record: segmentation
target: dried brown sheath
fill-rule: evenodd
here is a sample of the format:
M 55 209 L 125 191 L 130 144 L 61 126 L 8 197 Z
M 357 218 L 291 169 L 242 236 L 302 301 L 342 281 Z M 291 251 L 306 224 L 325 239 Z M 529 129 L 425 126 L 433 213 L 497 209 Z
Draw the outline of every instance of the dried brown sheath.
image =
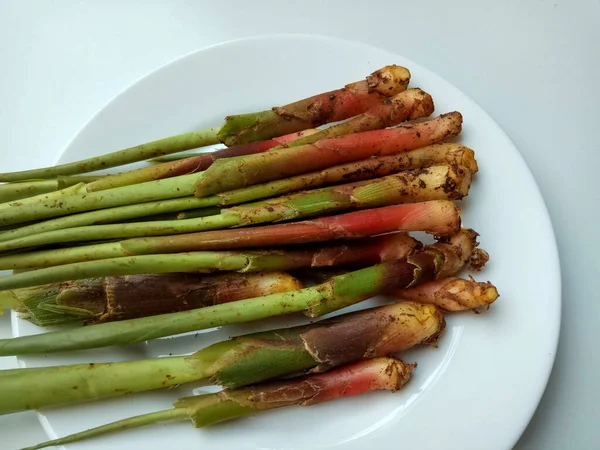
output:
M 177 312 L 271 294 L 296 290 L 302 287 L 298 280 L 284 272 L 260 272 L 248 274 L 230 273 L 214 275 L 183 273 L 131 275 L 89 279 L 60 283 L 54 302 L 38 304 L 39 308 L 58 313 L 62 312 L 77 315 L 77 311 L 94 323 L 137 318 L 173 312 Z

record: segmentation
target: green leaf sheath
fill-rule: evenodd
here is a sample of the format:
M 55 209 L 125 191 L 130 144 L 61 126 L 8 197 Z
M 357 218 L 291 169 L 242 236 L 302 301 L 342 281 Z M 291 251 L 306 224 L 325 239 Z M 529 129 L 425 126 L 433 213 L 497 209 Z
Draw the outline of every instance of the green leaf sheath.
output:
M 276 252 L 192 252 L 188 253 L 163 255 L 147 255 L 104 259 L 80 263 L 68 264 L 20 273 L 0 278 L 0 289 L 12 289 L 56 282 L 106 276 L 131 275 L 148 273 L 207 272 L 218 270 L 238 271 L 257 270 L 264 270 L 281 264 L 282 256 Z
M 241 322 L 251 321 L 292 312 L 303 311 L 313 317 L 337 310 L 395 288 L 407 287 L 436 278 L 437 273 L 444 270 L 445 253 L 436 249 L 430 249 L 397 261 L 390 261 L 335 277 L 320 285 L 295 291 L 276 294 L 194 310 L 116 322 L 111 322 L 70 330 L 57 331 L 45 334 L 0 340 L 0 356 L 93 348 L 132 343 L 175 334 Z M 52 271 L 59 268 L 49 268 L 12 276 L 21 277 L 31 273 Z M 44 283 L 56 281 L 45 279 Z M 94 263 L 82 263 L 81 266 Z
M 453 234 L 460 228 L 460 212 L 453 202 L 445 200 L 427 202 L 404 204 L 366 210 L 298 222 L 247 228 L 209 231 L 170 236 L 129 239 L 119 242 L 81 246 L 72 248 L 37 251 L 0 257 L 0 269 L 12 269 L 53 266 L 127 256 L 144 255 L 252 247 L 267 247 L 344 239 L 353 239 L 397 231 L 424 231 L 440 236 Z M 238 216 L 226 216 L 238 220 Z M 130 264 L 136 259 L 129 259 Z
M 195 156 L 184 160 L 173 161 L 166 163 L 106 177 L 101 180 L 88 184 L 87 188 L 90 192 L 202 171 L 208 168 L 217 159 L 261 153 L 277 146 L 290 147 L 312 143 L 322 139 L 358 132 L 383 128 L 397 124 L 405 120 L 428 116 L 433 112 L 433 101 L 430 95 L 419 89 L 409 89 L 383 101 L 361 114 L 341 124 L 331 126 L 323 130 L 315 130 L 307 136 L 294 140 L 296 133 L 279 138 L 239 145 Z
M 122 256 L 122 257 L 129 256 L 117 241 L 116 243 L 108 243 L 62 249 L 43 250 L 26 253 L 4 256 L 0 257 L 0 264 L 9 267 L 13 270 L 17 270 L 42 267 L 46 267 L 80 261 L 91 261 L 100 260 Z
M 347 85 L 341 89 L 320 94 L 270 110 L 254 113 L 228 116 L 218 134 L 219 139 L 228 146 L 269 139 L 331 122 L 340 121 L 359 114 L 378 104 L 386 97 L 390 97 L 405 90 L 410 80 L 410 72 L 404 67 L 390 65 L 376 71 L 364 80 Z
M 190 159 L 201 156 L 202 158 L 195 161 L 201 161 L 206 165 L 205 169 L 212 164 L 214 160 L 226 157 L 235 157 L 267 150 L 276 146 L 300 139 L 310 134 L 319 132 L 319 129 L 306 129 L 301 131 L 281 136 L 274 137 L 268 140 L 259 141 L 247 144 L 242 144 L 229 147 L 210 152 L 204 151 L 189 152 L 167 155 L 148 160 L 149 163 L 160 163 L 178 161 L 185 159 Z M 206 159 L 207 155 L 211 158 L 208 160 Z
M 29 236 L 51 231 L 82 226 L 112 223 L 149 216 L 177 211 L 183 211 L 193 209 L 204 208 L 209 202 L 206 198 L 184 197 L 122 206 L 75 214 L 70 215 L 28 225 L 5 232 L 0 234 L 0 242 L 14 239 L 18 239 Z
M 190 420 L 195 427 L 202 427 L 264 411 L 290 406 L 310 406 L 329 401 L 379 390 L 397 391 L 408 381 L 417 364 L 406 364 L 395 358 L 385 357 L 365 360 L 320 374 L 315 374 L 279 381 L 267 382 L 239 389 L 226 389 L 217 393 L 183 398 L 177 401 L 172 409 L 131 417 L 34 446 L 23 450 L 33 450 L 55 445 L 61 445 L 76 442 L 111 433 L 163 422 Z
M 204 172 L 204 177 L 197 183 L 196 196 L 200 197 L 269 181 L 280 179 L 329 167 L 339 164 L 362 160 L 375 156 L 386 156 L 404 152 L 443 141 L 447 138 L 461 133 L 462 117 L 459 112 L 452 112 L 421 123 L 402 125 L 398 127 L 352 134 L 322 140 L 315 143 L 277 150 L 273 149 L 265 153 L 245 156 L 233 159 L 222 159 L 217 161 Z
M 59 438 L 22 449 L 23 450 L 36 450 L 52 446 L 57 446 L 72 443 L 115 432 L 119 432 L 148 425 L 166 422 L 189 420 L 189 415 L 186 409 L 180 408 L 173 409 L 150 413 L 128 418 L 81 432 Z
M 18 200 L 29 197 L 52 192 L 81 183 L 89 183 L 103 178 L 103 176 L 72 176 L 70 177 L 61 177 L 49 180 L 36 180 L 14 183 L 0 184 L 0 204 L 6 202 Z
M 261 151 L 265 151 L 281 144 L 285 144 L 299 139 L 310 134 L 317 133 L 319 129 L 307 129 L 286 135 L 274 137 L 272 139 L 245 144 L 236 145 L 210 152 L 204 151 L 189 152 L 162 156 L 148 160 L 151 163 L 158 163 L 178 161 L 185 159 L 191 160 L 196 157 L 202 157 L 195 162 L 200 162 L 205 166 L 203 170 L 209 166 L 217 159 L 228 157 L 242 156 L 246 154 L 257 153 Z M 177 164 L 175 167 L 179 167 Z
M 383 178 L 308 191 L 251 204 L 247 204 L 222 210 L 220 215 L 194 219 L 165 221 L 138 222 L 131 224 L 100 225 L 58 230 L 10 241 L 0 242 L 0 251 L 5 251 L 63 242 L 80 242 L 88 240 L 113 239 L 129 237 L 179 234 L 206 230 L 298 219 L 317 215 L 333 213 L 350 209 L 358 209 L 402 203 L 419 202 L 431 200 L 444 200 L 459 199 L 467 195 L 471 181 L 471 173 L 462 166 L 453 166 L 446 164 L 388 176 Z M 211 197 L 207 197 L 206 206 L 211 202 Z
M 0 406 L 0 414 L 57 405 L 86 401 L 176 385 L 205 378 L 216 384 L 231 388 L 235 388 L 310 369 L 321 371 L 364 359 L 377 357 L 401 351 L 417 345 L 435 342 L 444 329 L 445 324 L 443 316 L 434 306 L 405 302 L 365 310 L 298 327 L 286 328 L 240 336 L 214 344 L 188 356 L 171 357 L 112 363 L 80 364 L 0 371 L 0 392 L 4 401 Z
M 52 178 L 62 175 L 72 175 L 106 169 L 139 161 L 167 154 L 218 143 L 217 134 L 220 128 L 209 128 L 205 130 L 192 132 L 157 140 L 100 156 L 65 164 L 38 169 L 0 174 L 0 182 L 10 182 L 41 178 Z
M 10 225 L 20 223 L 99 209 L 138 203 L 188 196 L 193 193 L 195 183 L 202 177 L 203 173 L 199 173 L 128 186 L 96 192 L 88 193 L 83 183 L 53 193 L 36 196 L 14 202 L 0 204 L 0 226 Z
M 191 357 L 168 357 L 162 358 L 114 363 L 81 364 L 41 368 L 5 370 L 0 372 L 0 392 L 2 392 L 2 401 L 0 405 L 0 415 L 52 405 L 58 405 L 122 395 L 134 392 L 175 385 L 204 378 L 206 375 Z
M 215 196 L 196 199 L 188 198 L 165 200 L 140 204 L 129 205 L 72 215 L 26 226 L 0 234 L 0 242 L 64 228 L 115 222 L 150 215 L 202 207 L 211 204 L 232 205 L 308 189 L 345 182 L 357 181 L 385 176 L 403 171 L 444 164 L 456 165 L 465 167 L 472 173 L 477 172 L 477 164 L 472 150 L 459 144 L 443 143 L 422 148 L 401 154 L 364 160 L 332 167 L 321 171 L 287 178 L 218 194 Z
M 233 214 L 219 214 L 189 219 L 153 220 L 146 222 L 137 222 L 75 227 L 62 230 L 57 230 L 8 241 L 0 242 L 1 252 L 13 249 L 41 246 L 51 244 L 70 242 L 83 242 L 91 240 L 95 241 L 144 236 L 156 236 L 195 232 L 201 230 L 210 230 L 226 228 L 239 225 L 238 215 Z M 74 247 L 75 252 L 82 249 Z

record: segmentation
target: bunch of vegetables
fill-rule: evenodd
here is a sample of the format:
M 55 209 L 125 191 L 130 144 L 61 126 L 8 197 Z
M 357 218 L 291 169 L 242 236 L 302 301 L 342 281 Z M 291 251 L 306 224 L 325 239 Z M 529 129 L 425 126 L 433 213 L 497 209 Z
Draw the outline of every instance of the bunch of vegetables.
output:
M 292 404 L 306 406 L 379 389 L 395 391 L 407 382 L 416 366 L 388 356 L 417 345 L 435 345 L 445 328 L 444 313 L 488 308 L 499 296 L 493 284 L 458 277 L 463 268 L 482 269 L 489 255 L 478 247 L 476 231 L 461 227 L 460 210 L 455 202 L 466 197 L 478 168 L 473 150 L 447 140 L 461 134 L 462 115 L 453 111 L 425 120 L 435 111 L 432 96 L 418 88 L 409 89 L 410 71 L 391 64 L 348 86 L 266 111 L 226 117 L 223 127 L 182 134 L 75 163 L 0 175 L 0 257 L 0 269 L 13 269 L 15 274 L 0 278 L 0 308 L 16 309 L 22 318 L 40 326 L 71 324 L 70 328 L 0 341 L 0 356 L 79 350 L 134 343 L 185 332 L 301 312 L 314 319 L 378 295 L 386 295 L 393 303 L 299 326 L 234 337 L 185 356 L 0 371 L 0 414 L 98 399 L 205 379 L 224 388 L 221 392 L 179 399 L 172 409 L 144 414 L 33 447 L 64 444 L 110 432 L 161 422 L 189 419 L 198 427 Z M 82 174 L 156 157 L 147 167 L 113 175 Z M 181 154 L 177 152 L 220 142 L 227 147 L 210 153 Z M 425 245 L 408 233 L 420 231 L 434 235 L 437 242 Z

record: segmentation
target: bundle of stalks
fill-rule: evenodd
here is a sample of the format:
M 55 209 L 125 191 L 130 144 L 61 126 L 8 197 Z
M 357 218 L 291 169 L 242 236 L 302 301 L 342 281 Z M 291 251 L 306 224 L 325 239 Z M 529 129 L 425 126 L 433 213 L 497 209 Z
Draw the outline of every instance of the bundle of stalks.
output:
M 189 174 L 93 192 L 88 191 L 85 184 L 80 184 L 52 193 L 24 199 L 18 202 L 0 204 L 0 227 L 81 212 L 139 203 L 190 196 L 204 197 L 217 193 L 301 174 L 337 165 L 361 160 L 375 156 L 389 156 L 434 144 L 461 133 L 462 117 L 457 111 L 428 121 L 380 130 L 369 131 L 321 140 L 314 143 L 233 158 L 219 159 L 204 172 Z
M 235 388 L 303 371 L 322 371 L 364 359 L 384 356 L 402 351 L 417 345 L 432 345 L 438 340 L 445 327 L 444 317 L 435 306 L 401 302 L 342 315 L 315 323 L 240 336 L 214 344 L 187 356 L 177 356 L 111 363 L 81 364 L 25 369 L 0 370 L 0 414 L 111 397 L 207 379 L 211 383 L 229 388 Z M 52 389 L 41 389 L 49 385 Z
M 275 138 L 270 140 L 235 146 L 186 158 L 107 177 L 88 184 L 85 189 L 90 192 L 134 184 L 202 171 L 207 169 L 218 159 L 242 156 L 273 150 L 292 147 L 314 143 L 323 139 L 354 133 L 378 129 L 396 125 L 406 120 L 426 117 L 433 113 L 434 108 L 433 101 L 430 95 L 419 89 L 409 89 L 385 100 L 361 114 L 347 121 L 322 130 L 311 129 Z
M 298 281 L 283 272 L 258 272 L 246 274 L 231 273 L 216 275 L 202 275 L 187 273 L 126 275 L 68 281 L 5 292 L 3 296 L 12 296 L 13 307 L 22 312 L 21 317 L 42 326 L 85 319 L 89 322 L 100 322 L 127 319 L 214 305 L 231 301 L 298 289 L 302 287 Z M 359 261 L 367 265 L 403 258 L 420 246 L 419 242 L 404 233 L 395 233 L 356 241 L 348 244 L 317 246 L 310 249 L 272 252 L 279 268 L 344 266 Z
M 406 171 L 444 165 L 467 168 L 471 174 L 478 172 L 473 150 L 458 144 L 442 143 L 395 155 L 384 157 L 380 156 L 352 163 L 335 166 L 319 171 L 252 186 L 201 198 L 188 197 L 157 201 L 110 208 L 70 215 L 17 228 L 0 234 L 0 242 L 17 239 L 50 231 L 83 226 L 118 222 L 152 215 L 213 207 L 217 205 L 228 206 L 257 200 L 298 191 L 354 181 L 368 180 Z
M 294 312 L 303 312 L 310 317 L 318 317 L 395 289 L 414 287 L 418 284 L 456 274 L 464 267 L 474 261 L 480 264 L 482 251 L 477 248 L 477 235 L 473 230 L 463 229 L 449 239 L 420 248 L 404 245 L 407 255 L 398 259 L 392 258 L 379 264 L 336 276 L 318 285 L 292 291 L 186 311 L 92 325 L 83 327 L 9 339 L 0 339 L 0 356 L 87 349 L 116 345 L 128 344 L 171 335 L 235 323 L 246 322 Z M 80 270 L 76 268 L 95 263 L 91 262 L 36 270 L 0 279 L 6 287 L 6 280 L 13 279 L 11 287 L 16 288 L 90 277 L 90 270 Z M 236 263 L 244 264 L 242 270 L 267 270 L 311 267 L 314 263 L 307 258 L 302 265 L 290 260 L 290 254 L 276 255 L 221 255 L 221 264 L 229 264 L 228 268 L 233 269 Z M 19 294 L 10 291 L 5 293 L 7 304 L 19 298 Z M 316 260 L 315 264 L 332 265 L 335 260 L 330 257 Z M 120 272 L 130 272 L 130 263 L 118 265 Z M 65 274 L 62 269 L 69 267 L 69 273 Z M 92 276 L 102 276 L 96 273 Z
M 172 409 L 130 418 L 32 447 L 59 445 L 161 421 L 190 420 L 199 427 L 283 406 L 309 405 L 379 389 L 395 391 L 407 382 L 415 366 L 389 356 L 414 346 L 436 344 L 445 326 L 443 313 L 484 310 L 500 296 L 493 284 L 460 277 L 462 269 L 480 270 L 490 257 L 478 247 L 477 232 L 462 227 L 458 202 L 468 195 L 478 167 L 473 149 L 447 141 L 461 134 L 463 117 L 458 111 L 427 119 L 434 111 L 434 99 L 422 89 L 408 89 L 409 70 L 392 64 L 372 73 L 366 80 L 270 110 L 227 117 L 224 126 L 176 136 L 78 162 L 0 176 L 0 216 L 0 269 L 14 269 L 14 274 L 0 278 L 0 308 L 14 308 L 22 318 L 40 326 L 76 325 L 40 334 L 0 340 L 0 356 L 53 353 L 131 344 L 168 336 L 295 313 L 317 318 L 378 296 L 398 302 L 305 325 L 239 336 L 207 347 L 191 355 L 113 363 L 86 364 L 0 371 L 0 414 L 87 401 L 207 379 L 226 388 L 218 393 L 180 399 Z M 160 163 L 124 173 L 90 177 L 74 175 L 159 157 Z M 182 151 L 220 142 L 229 146 L 212 152 L 176 155 Z M 410 236 L 410 232 L 426 232 L 436 238 L 428 246 Z

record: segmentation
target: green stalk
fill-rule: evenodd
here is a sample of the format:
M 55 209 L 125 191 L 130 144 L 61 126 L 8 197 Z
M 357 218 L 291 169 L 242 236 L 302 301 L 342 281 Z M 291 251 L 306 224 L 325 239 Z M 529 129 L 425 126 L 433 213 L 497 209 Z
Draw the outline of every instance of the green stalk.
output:
M 145 216 L 142 218 L 137 218 L 126 220 L 122 220 L 118 222 L 122 224 L 129 223 L 139 223 L 142 219 L 144 222 L 149 221 L 164 221 L 179 220 L 212 216 L 220 214 L 221 208 L 217 206 L 212 206 L 210 207 L 198 208 L 180 212 L 170 212 Z
M 99 225 L 70 228 L 62 230 L 50 231 L 42 234 L 30 236 L 15 240 L 0 242 L 0 247 L 2 252 L 21 248 L 34 247 L 67 242 L 81 242 L 147 236 L 158 236 L 226 228 L 240 225 L 240 220 L 237 215 L 224 212 L 216 215 L 191 219 L 158 220 L 145 222 L 139 222 Z M 80 251 L 77 247 L 74 251 Z
M 139 203 L 188 196 L 193 194 L 195 185 L 204 173 L 198 173 L 133 185 L 89 193 L 83 183 L 53 193 L 36 196 L 16 202 L 0 204 L 0 226 L 2 226 L 60 216 L 81 212 L 107 208 L 135 203 Z
M 68 177 L 60 177 L 56 179 L 27 181 L 16 183 L 0 184 L 0 203 L 10 202 L 38 195 L 52 192 L 72 186 L 79 183 L 88 183 L 103 178 L 103 176 L 72 176 Z
M 0 233 L 0 242 L 10 240 L 17 239 L 46 232 L 82 226 L 115 223 L 149 216 L 193 209 L 203 208 L 208 203 L 207 198 L 185 197 L 116 207 L 70 215 L 28 225 L 8 231 Z
M 360 209 L 401 203 L 420 202 L 438 200 L 460 199 L 468 193 L 471 180 L 471 173 L 461 166 L 439 165 L 416 171 L 407 172 L 378 179 L 319 189 L 222 210 L 221 214 L 202 218 L 170 221 L 141 222 L 129 224 L 114 224 L 72 228 L 44 233 L 15 240 L 0 242 L 0 252 L 24 248 L 67 242 L 81 242 L 89 240 L 95 240 L 179 234 L 223 228 L 289 220 L 332 213 L 350 209 Z M 236 203 L 244 198 L 244 194 L 238 197 L 234 194 L 225 200 Z M 218 196 L 206 197 L 206 205 L 219 200 Z
M 406 302 L 369 309 L 307 325 L 249 334 L 216 343 L 188 356 L 168 357 L 113 363 L 80 364 L 0 371 L 0 414 L 111 397 L 130 393 L 178 385 L 184 383 L 208 378 L 210 382 L 230 388 L 235 388 L 310 369 L 321 371 L 348 363 L 398 352 L 417 345 L 434 343 L 443 331 L 445 324 L 443 316 L 436 307 Z
M 57 331 L 39 335 L 0 340 L 0 356 L 85 349 L 128 344 L 190 331 L 259 319 L 294 312 L 303 311 L 311 317 L 317 317 L 351 305 L 384 292 L 388 292 L 396 288 L 407 288 L 436 278 L 441 275 L 450 276 L 474 258 L 477 244 L 475 231 L 465 229 L 450 239 L 427 247 L 422 251 L 400 260 L 387 262 L 337 276 L 319 285 L 296 291 L 277 294 L 189 311 L 89 326 L 72 330 Z M 1 281 L 16 277 L 21 277 L 58 268 L 48 268 L 8 277 Z M 52 282 L 56 280 L 43 280 L 40 284 Z M 81 263 L 79 266 L 96 263 Z
M 185 254 L 127 256 L 104 259 L 82 263 L 67 264 L 30 271 L 0 278 L 0 290 L 23 288 L 64 281 L 107 276 L 130 275 L 149 273 L 155 273 L 195 272 L 202 273 L 217 270 L 239 271 L 264 270 L 279 262 L 281 258 L 277 252 L 192 252 Z
M 163 422 L 190 420 L 198 428 L 264 411 L 290 406 L 309 406 L 337 399 L 378 390 L 396 391 L 409 381 L 416 364 L 408 365 L 395 358 L 387 357 L 362 361 L 320 374 L 315 374 L 236 389 L 228 389 L 215 393 L 183 398 L 177 401 L 172 409 L 146 414 L 125 419 L 40 444 L 23 450 L 33 450 L 55 445 L 77 442 L 109 433 Z
M 178 161 L 189 158 L 199 156 L 206 154 L 206 151 L 193 151 L 195 152 L 178 153 L 167 155 L 161 156 L 147 160 L 147 162 L 155 164 L 163 163 L 168 162 Z
M 0 389 L 3 401 L 0 407 L 0 414 L 4 414 L 54 405 L 67 404 L 89 399 L 100 399 L 134 392 L 154 389 L 199 380 L 212 374 L 205 369 L 210 366 L 191 357 L 167 357 L 161 358 L 113 363 L 82 364 L 28 369 L 15 369 L 0 371 Z
M 200 208 L 184 211 L 177 213 L 175 218 L 178 220 L 190 219 L 204 217 L 212 215 L 216 215 L 220 214 L 220 208 L 216 206 L 214 207 Z
M 61 249 L 44 250 L 40 251 L 4 256 L 0 257 L 0 264 L 10 263 L 13 270 L 31 269 L 52 266 L 56 262 L 66 264 L 67 262 L 101 260 L 121 256 L 129 256 L 117 241 L 113 243 L 107 243 Z
M 7 182 L 21 181 L 29 179 L 52 178 L 62 175 L 72 175 L 100 170 L 144 160 L 154 157 L 176 152 L 219 143 L 218 134 L 221 128 L 209 128 L 204 130 L 186 133 L 135 146 L 100 156 L 60 165 L 24 171 L 0 174 L 0 181 Z
M 168 410 L 160 411 L 137 416 L 118 421 L 64 437 L 44 442 L 43 443 L 22 449 L 23 450 L 33 450 L 40 449 L 52 446 L 57 446 L 77 442 L 110 433 L 123 431 L 144 426 L 167 422 L 178 421 L 182 421 L 190 418 L 189 412 L 183 408 L 175 408 Z

